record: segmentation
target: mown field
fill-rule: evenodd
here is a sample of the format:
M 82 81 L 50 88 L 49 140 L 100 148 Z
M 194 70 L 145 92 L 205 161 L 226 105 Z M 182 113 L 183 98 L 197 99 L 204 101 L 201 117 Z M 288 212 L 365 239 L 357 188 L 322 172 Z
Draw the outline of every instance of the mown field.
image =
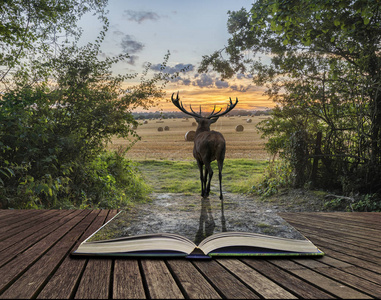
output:
M 184 119 L 149 120 L 147 124 L 140 121 L 141 125 L 136 129 L 141 138 L 127 153 L 127 157 L 135 161 L 144 179 L 155 193 L 180 193 L 186 195 L 199 195 L 200 191 L 199 171 L 192 154 L 193 142 L 185 141 L 185 135 L 187 131 L 197 129 L 192 125 L 194 118 Z M 261 139 L 255 125 L 259 122 L 268 118 L 264 116 L 251 117 L 252 123 L 247 123 L 248 116 L 239 117 L 221 117 L 210 129 L 222 132 L 226 139 L 227 149 L 223 173 L 223 192 L 245 194 L 252 192 L 252 186 L 258 184 L 262 179 L 269 161 L 269 155 L 264 149 L 265 140 Z M 291 191 L 267 198 L 269 203 L 287 211 L 321 210 L 322 201 L 320 196 L 312 192 Z M 216 198 L 218 194 L 218 170 L 215 161 L 212 165 L 215 174 L 212 181 L 211 195 Z M 115 138 L 110 148 L 114 149 L 128 147 L 132 141 Z M 241 132 L 235 131 L 236 125 L 243 125 L 245 129 Z M 160 131 L 156 128 L 169 126 L 169 131 Z M 178 200 L 180 194 L 176 194 Z
M 194 160 L 192 152 L 193 146 L 193 142 L 185 140 L 185 134 L 190 130 L 196 131 L 196 126 L 191 124 L 195 122 L 193 118 L 184 119 L 147 120 L 147 124 L 143 124 L 143 121 L 139 121 L 140 124 L 136 131 L 141 138 L 127 153 L 127 157 L 134 160 Z M 268 117 L 262 116 L 249 117 L 247 116 L 221 117 L 216 123 L 211 126 L 211 129 L 221 132 L 224 136 L 226 140 L 226 159 L 242 159 L 267 160 L 269 157 L 264 148 L 264 140 L 260 136 L 255 126 L 260 121 Z M 120 139 L 115 138 L 109 148 L 116 149 L 120 147 L 127 147 L 131 144 L 132 140 Z M 237 132 L 235 129 L 237 125 L 242 125 L 245 129 L 241 132 Z M 168 126 L 169 130 L 158 131 L 158 127 L 164 128 Z M 252 123 L 247 123 L 247 119 L 251 119 Z

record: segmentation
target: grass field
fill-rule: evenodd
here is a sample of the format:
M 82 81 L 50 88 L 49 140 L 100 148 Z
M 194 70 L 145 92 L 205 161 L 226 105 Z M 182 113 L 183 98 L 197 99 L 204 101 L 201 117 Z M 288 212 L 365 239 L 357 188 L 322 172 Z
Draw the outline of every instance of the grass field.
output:
M 183 119 L 148 120 L 146 125 L 141 120 L 136 133 L 142 138 L 127 151 L 126 157 L 137 162 L 142 175 L 154 192 L 163 193 L 199 193 L 200 188 L 199 173 L 197 165 L 193 155 L 193 141 L 185 141 L 185 134 L 191 130 L 196 130 L 196 126 L 192 125 L 194 118 Z M 268 155 L 264 149 L 264 140 L 260 138 L 255 125 L 267 117 L 222 117 L 210 129 L 221 132 L 225 137 L 227 149 L 223 172 L 223 190 L 235 193 L 245 193 L 261 179 L 265 167 L 268 163 Z M 115 138 L 110 146 L 111 149 L 126 148 L 132 143 L 128 140 Z M 215 161 L 211 164 L 214 171 L 212 183 L 214 192 L 218 191 L 218 169 Z M 237 132 L 234 127 L 241 124 L 245 129 L 241 132 Z M 169 126 L 169 130 L 158 131 L 158 127 L 163 127 Z M 250 118 L 251 122 L 246 122 Z
M 187 131 L 197 129 L 191 124 L 195 121 L 191 118 L 185 119 L 150 120 L 144 125 L 142 120 L 136 131 L 142 138 L 127 153 L 127 158 L 135 161 L 145 181 L 155 193 L 177 193 L 177 199 L 181 195 L 199 195 L 201 189 L 198 168 L 192 153 L 193 142 L 187 142 L 184 137 Z M 252 123 L 245 122 L 250 117 L 221 117 L 210 129 L 222 132 L 226 139 L 227 149 L 223 172 L 223 192 L 235 193 L 239 194 L 252 192 L 252 186 L 258 183 L 263 177 L 265 169 L 269 162 L 269 156 L 264 149 L 265 140 L 261 139 L 254 125 L 268 117 L 252 117 Z M 320 210 L 323 202 L 321 195 L 317 195 L 313 192 L 293 190 L 266 198 L 270 203 L 286 210 L 297 211 L 312 210 Z M 218 169 L 215 161 L 211 164 L 214 171 L 211 190 L 211 196 L 218 197 Z M 132 141 L 121 139 L 114 139 L 110 148 L 115 149 L 128 147 Z M 238 132 L 234 130 L 237 125 L 244 125 L 244 132 Z M 168 126 L 170 130 L 159 132 L 156 128 Z
M 187 194 L 198 193 L 201 189 L 197 164 L 195 161 L 181 161 L 159 160 L 143 160 L 138 162 L 138 167 L 141 172 L 143 177 L 154 192 L 161 193 L 183 193 Z M 223 190 L 228 192 L 237 193 L 246 193 L 251 190 L 252 186 L 258 183 L 262 177 L 264 168 L 267 166 L 268 162 L 264 160 L 234 159 L 225 160 L 223 172 Z M 211 192 L 218 192 L 218 170 L 216 162 L 212 162 L 212 168 L 214 171 L 212 182 L 213 187 Z
M 127 153 L 127 157 L 134 160 L 143 160 L 147 159 L 152 160 L 194 160 L 192 152 L 193 146 L 193 142 L 189 141 L 185 141 L 185 134 L 191 130 L 195 131 L 196 127 L 191 124 L 195 122 L 193 118 L 187 119 L 147 120 L 148 124 L 143 124 L 142 120 L 136 131 L 141 138 Z M 270 158 L 264 149 L 264 140 L 260 138 L 255 125 L 268 117 L 257 117 L 238 116 L 234 117 L 221 117 L 216 123 L 211 126 L 211 129 L 221 132 L 224 136 L 226 141 L 226 159 L 243 159 L 266 160 Z M 116 149 L 120 147 L 127 147 L 132 141 L 114 138 L 109 148 Z M 241 133 L 234 130 L 237 125 L 243 125 L 244 129 Z M 169 130 L 158 131 L 158 127 L 163 127 L 168 126 Z M 248 118 L 252 119 L 252 123 L 247 123 Z

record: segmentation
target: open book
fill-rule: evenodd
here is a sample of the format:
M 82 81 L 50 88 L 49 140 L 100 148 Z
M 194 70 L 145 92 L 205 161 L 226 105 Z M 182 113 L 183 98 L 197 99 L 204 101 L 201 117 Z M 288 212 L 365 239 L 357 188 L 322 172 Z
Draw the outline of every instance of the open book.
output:
M 127 210 L 121 211 L 82 243 L 71 255 L 113 256 L 160 257 L 168 257 L 179 256 L 191 258 L 207 258 L 215 256 L 247 256 L 324 255 L 315 245 L 279 216 L 271 212 L 259 212 L 252 207 L 252 203 L 235 200 L 224 204 L 221 200 L 215 201 L 213 207 L 209 199 L 201 199 L 201 208 L 190 204 L 182 209 L 174 207 L 170 209 L 162 204 L 159 200 Z M 214 216 L 212 207 L 215 208 Z

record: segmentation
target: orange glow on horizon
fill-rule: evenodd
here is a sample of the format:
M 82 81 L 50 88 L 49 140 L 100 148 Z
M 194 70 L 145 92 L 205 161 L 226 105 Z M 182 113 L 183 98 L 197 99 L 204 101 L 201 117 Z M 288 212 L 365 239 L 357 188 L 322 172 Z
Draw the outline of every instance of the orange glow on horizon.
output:
M 179 96 L 180 100 L 184 106 L 184 108 L 190 111 L 190 104 L 194 111 L 198 112 L 201 104 L 201 108 L 202 112 L 211 112 L 215 105 L 218 111 L 221 107 L 223 111 L 230 102 L 229 97 L 231 97 L 233 104 L 238 97 L 238 103 L 235 109 L 252 111 L 257 110 L 264 110 L 272 108 L 275 106 L 273 102 L 263 95 L 263 92 L 259 91 L 249 92 L 225 91 L 218 89 L 193 89 L 191 90 L 179 90 Z M 166 99 L 161 101 L 155 106 L 148 110 L 151 111 L 162 111 L 166 112 L 177 111 L 179 110 L 172 104 L 171 99 L 172 93 L 176 93 L 174 95 L 176 98 L 177 90 L 173 92 L 166 90 Z M 139 109 L 136 111 L 144 111 Z

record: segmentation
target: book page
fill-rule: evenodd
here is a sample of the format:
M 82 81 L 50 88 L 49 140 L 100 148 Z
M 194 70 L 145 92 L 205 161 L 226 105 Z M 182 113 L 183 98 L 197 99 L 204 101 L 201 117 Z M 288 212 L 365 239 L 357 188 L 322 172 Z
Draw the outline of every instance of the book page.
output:
M 169 233 L 178 234 L 189 239 L 197 245 L 205 238 L 216 233 L 235 231 L 236 232 L 250 232 L 291 239 L 306 240 L 303 236 L 273 211 L 241 195 L 228 194 L 223 201 L 215 197 L 205 198 L 181 195 L 181 199 L 176 198 L 176 194 L 157 194 L 156 199 L 149 203 L 139 204 L 120 213 L 114 219 L 87 240 L 91 242 L 146 234 L 161 233 Z

